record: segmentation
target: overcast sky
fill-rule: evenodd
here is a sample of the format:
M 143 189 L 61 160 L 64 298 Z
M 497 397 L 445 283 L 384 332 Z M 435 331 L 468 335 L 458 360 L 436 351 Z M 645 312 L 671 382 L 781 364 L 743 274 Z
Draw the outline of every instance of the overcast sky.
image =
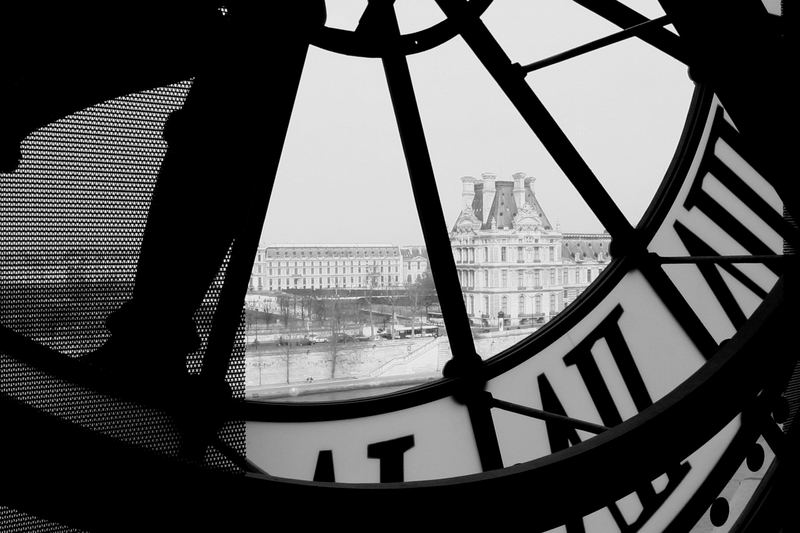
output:
M 262 243 L 377 243 L 406 244 L 423 243 L 400 143 L 380 60 L 340 56 L 312 47 L 309 53 L 263 233 Z M 638 40 L 629 40 L 529 75 L 526 79 L 632 223 L 636 223 L 648 205 L 670 161 L 682 129 L 693 88 L 686 75 L 686 67 Z M 408 58 L 448 228 L 461 210 L 461 176 L 492 172 L 507 180 L 514 171 L 536 176 L 535 192 L 549 219 L 564 231 L 602 231 L 595 217 L 462 40 L 458 37 L 435 49 Z M 614 32 L 619 28 L 568 0 L 495 0 L 483 18 L 514 63 L 526 64 Z M 422 29 L 444 18 L 433 0 L 396 0 L 402 32 Z M 328 0 L 328 26 L 353 29 L 366 1 Z M 656 1 L 631 1 L 625 3 L 651 18 L 664 14 Z

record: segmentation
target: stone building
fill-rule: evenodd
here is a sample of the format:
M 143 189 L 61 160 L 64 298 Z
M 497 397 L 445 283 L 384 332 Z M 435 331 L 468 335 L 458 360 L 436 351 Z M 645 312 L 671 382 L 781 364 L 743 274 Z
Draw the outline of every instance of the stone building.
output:
M 296 245 L 267 245 L 258 249 L 250 281 L 250 289 L 256 291 L 307 290 L 389 289 L 403 287 L 403 262 L 399 247 L 391 245 L 366 245 L 350 244 L 336 245 L 298 244 Z
M 462 209 L 449 235 L 468 314 L 475 325 L 498 325 L 502 318 L 505 325 L 531 325 L 546 322 L 574 300 L 606 267 L 610 259 L 608 252 L 609 234 L 564 233 L 553 227 L 534 193 L 534 178 L 523 173 L 514 173 L 511 180 L 498 180 L 496 174 L 484 173 L 479 179 L 469 176 L 462 177 Z
M 403 262 L 403 284 L 410 285 L 418 281 L 428 274 L 428 258 L 425 246 L 401 246 L 400 250 Z

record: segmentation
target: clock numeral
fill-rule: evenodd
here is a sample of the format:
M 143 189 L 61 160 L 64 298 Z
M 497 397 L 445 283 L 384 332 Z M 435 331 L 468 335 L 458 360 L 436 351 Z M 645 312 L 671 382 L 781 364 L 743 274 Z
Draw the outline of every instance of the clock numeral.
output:
M 613 426 L 622 422 L 622 417 L 613 400 L 607 385 L 604 381 L 596 360 L 591 350 L 595 343 L 601 339 L 605 339 L 611 352 L 611 354 L 636 407 L 640 411 L 653 403 L 620 328 L 618 322 L 623 312 L 622 306 L 618 304 L 597 327 L 562 359 L 567 366 L 576 366 L 599 413 L 602 421 L 607 426 Z
M 619 325 L 619 320 L 623 313 L 623 307 L 618 304 L 588 335 L 563 357 L 563 361 L 566 366 L 576 366 L 604 425 L 613 426 L 622 422 L 622 416 L 603 377 L 592 350 L 595 344 L 602 339 L 606 341 L 614 361 L 636 408 L 640 411 L 653 404 L 653 402 Z M 556 451 L 578 443 L 580 439 L 575 429 L 556 422 L 545 421 L 552 452 Z M 567 415 L 554 389 L 545 375 L 540 373 L 537 379 L 543 410 L 562 415 Z
M 414 435 L 408 435 L 398 438 L 367 445 L 367 457 L 371 459 L 379 459 L 380 482 L 404 482 L 404 453 L 414 446 Z M 318 455 L 313 481 L 335 482 L 333 455 L 333 450 L 321 450 Z
M 738 303 L 728 285 L 724 280 L 716 265 L 712 263 L 697 264 L 697 267 L 735 329 L 739 329 L 745 322 L 747 318 L 744 311 Z M 675 220 L 674 229 L 691 256 L 718 255 L 711 247 L 680 222 Z M 727 263 L 718 265 L 762 300 L 768 294 L 754 281 L 733 264 Z
M 569 446 L 578 444 L 582 441 L 574 427 L 563 424 L 545 421 L 550 448 L 552 452 L 568 448 Z M 540 374 L 537 378 L 538 385 L 543 411 L 566 416 L 566 412 L 556 394 L 552 386 L 547 378 L 544 374 Z
M 335 482 L 335 477 L 332 450 L 321 450 L 318 455 L 313 481 L 326 482 Z
M 733 214 L 724 207 L 710 194 L 701 187 L 709 174 L 714 177 L 777 234 L 787 240 L 794 241 L 797 237 L 796 231 L 776 209 L 771 206 L 721 159 L 716 155 L 715 148 L 717 138 L 723 141 L 735 152 L 742 157 L 748 155 L 742 151 L 739 133 L 735 129 L 724 117 L 721 109 L 717 108 L 716 115 L 712 126 L 711 137 L 698 169 L 697 177 L 692 184 L 684 203 L 686 210 L 697 208 L 707 216 L 752 255 L 767 255 L 776 253 Z M 765 265 L 776 274 L 780 273 L 779 268 L 773 265 Z
M 640 411 L 653 403 L 640 372 L 619 326 L 619 320 L 623 312 L 622 305 L 617 305 L 600 324 L 563 358 L 565 365 L 576 367 L 604 424 L 611 427 L 622 422 L 622 417 L 603 378 L 596 360 L 590 349 L 600 340 L 604 338 L 636 408 Z M 638 531 L 653 515 L 680 484 L 690 469 L 689 462 L 683 462 L 666 473 L 667 483 L 661 491 L 657 492 L 651 483 L 645 483 L 634 492 L 641 502 L 641 510 L 636 518 L 629 524 L 616 502 L 607 507 L 613 519 L 622 532 Z M 580 443 L 581 439 L 575 428 L 562 423 L 545 421 L 551 452 L 555 452 Z M 550 382 L 543 373 L 536 377 L 543 410 L 566 416 L 566 412 Z M 585 531 L 582 518 L 566 524 L 568 533 L 579 533 Z
M 611 504 L 608 508 L 621 533 L 632 533 L 640 530 L 655 513 L 681 483 L 691 469 L 690 463 L 684 461 L 665 473 L 667 481 L 665 487 L 657 493 L 652 483 L 647 483 L 635 491 L 641 505 L 641 511 L 633 521 L 629 523 L 616 503 Z
M 781 252 L 773 249 L 780 242 L 778 238 L 794 242 L 797 238 L 797 232 L 783 217 L 781 212 L 771 205 L 716 153 L 717 140 L 721 140 L 734 152 L 744 159 L 748 155 L 735 128 L 726 120 L 721 108 L 716 107 L 709 140 L 700 162 L 696 176 L 682 205 L 687 211 L 696 209 L 707 217 L 719 228 L 711 231 L 711 235 L 721 231 L 750 254 L 768 256 Z M 735 330 L 739 329 L 746 321 L 748 315 L 734 295 L 733 287 L 722 277 L 721 268 L 761 300 L 767 295 L 763 283 L 781 273 L 781 265 L 772 261 L 754 265 L 748 270 L 729 262 L 719 263 L 697 263 L 700 273 Z M 672 226 L 679 240 L 691 256 L 716 256 L 731 253 L 723 242 L 715 243 L 716 239 L 704 240 L 696 229 L 692 230 L 693 225 L 676 219 Z M 710 176 L 718 182 L 734 197 L 751 211 L 743 222 L 742 214 L 724 207 L 715 194 L 702 188 Z M 752 214 L 774 233 L 776 240 L 770 245 L 752 231 Z M 763 178 L 753 176 L 757 181 Z M 762 280 L 761 285 L 755 280 Z
M 403 437 L 371 444 L 367 448 L 367 457 L 380 460 L 380 482 L 400 482 L 404 481 L 404 453 L 414 446 L 414 435 L 408 435 Z

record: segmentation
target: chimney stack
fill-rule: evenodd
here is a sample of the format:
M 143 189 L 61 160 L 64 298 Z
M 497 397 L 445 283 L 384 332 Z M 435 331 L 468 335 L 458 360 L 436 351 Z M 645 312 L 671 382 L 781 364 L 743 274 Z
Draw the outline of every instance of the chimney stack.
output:
M 474 188 L 475 178 L 471 176 L 461 176 L 462 186 L 462 209 L 467 206 L 471 207 L 472 205 L 475 194 Z
M 513 193 L 516 206 L 518 210 L 524 206 L 525 202 L 525 182 L 526 174 L 521 172 L 517 172 L 512 175 L 514 182 L 514 186 Z
M 483 200 L 482 198 L 483 206 L 483 223 L 488 223 L 492 204 L 495 196 L 495 186 L 496 174 L 492 173 L 482 173 L 483 191 Z

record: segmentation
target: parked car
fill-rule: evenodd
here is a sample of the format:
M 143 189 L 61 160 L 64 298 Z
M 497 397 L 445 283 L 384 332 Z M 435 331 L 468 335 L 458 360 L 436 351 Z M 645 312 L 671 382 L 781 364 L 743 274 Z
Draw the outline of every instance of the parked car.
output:
M 355 337 L 351 335 L 344 333 L 340 333 L 335 336 L 335 338 L 336 342 L 341 343 L 355 342 Z M 330 338 L 333 339 L 333 337 Z
M 329 342 L 329 339 L 325 337 L 322 337 L 312 333 L 307 338 L 312 344 Z

